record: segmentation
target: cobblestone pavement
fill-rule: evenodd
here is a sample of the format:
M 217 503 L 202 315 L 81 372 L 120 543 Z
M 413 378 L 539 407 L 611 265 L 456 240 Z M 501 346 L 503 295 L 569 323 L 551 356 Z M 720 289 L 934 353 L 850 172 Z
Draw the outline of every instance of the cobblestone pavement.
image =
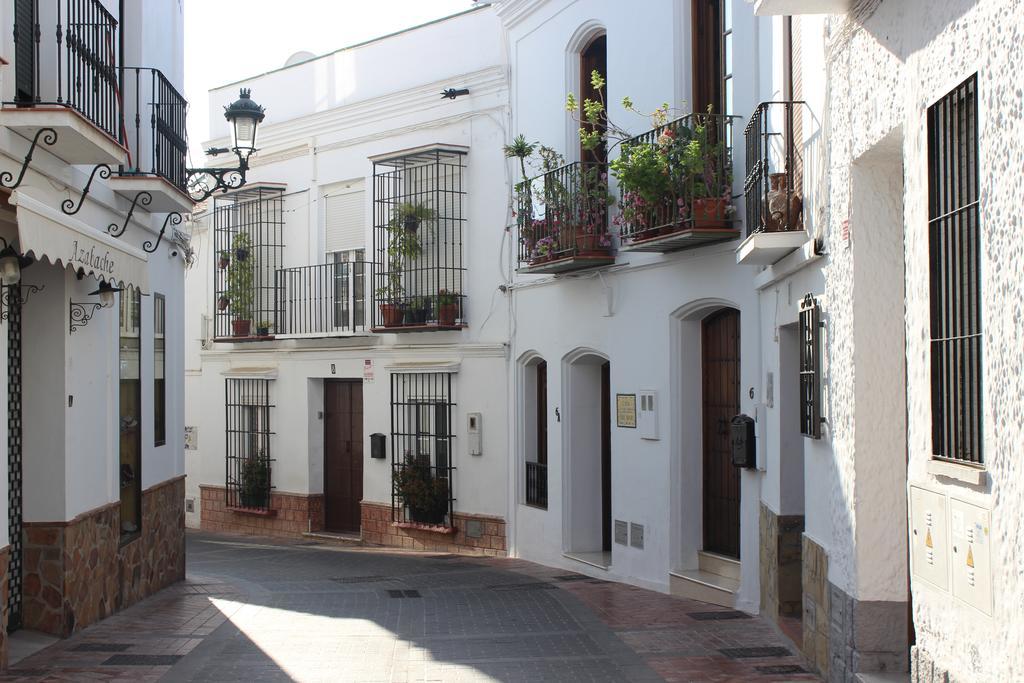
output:
M 0 681 L 542 681 L 781 681 L 814 680 L 766 621 L 733 611 L 516 560 L 476 558 L 190 533 L 188 540 L 188 580 L 19 662 Z

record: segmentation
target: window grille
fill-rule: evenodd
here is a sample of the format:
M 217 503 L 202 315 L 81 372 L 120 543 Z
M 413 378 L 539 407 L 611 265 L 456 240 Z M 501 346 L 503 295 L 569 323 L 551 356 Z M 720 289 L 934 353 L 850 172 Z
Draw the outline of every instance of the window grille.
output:
M 929 261 L 931 320 L 931 392 L 933 453 L 935 457 L 979 465 L 983 463 L 982 440 L 982 351 L 980 257 L 977 79 L 976 73 L 928 109 Z
M 821 438 L 821 332 L 820 311 L 817 300 L 810 294 L 806 294 L 801 304 L 799 316 L 800 350 L 799 372 L 800 404 L 800 428 L 803 435 L 816 439 Z
M 214 211 L 214 242 L 215 338 L 227 340 L 236 340 L 256 337 L 258 329 L 274 323 L 277 300 L 276 273 L 281 264 L 283 253 L 283 193 L 277 188 L 256 187 L 216 199 Z
M 227 378 L 225 386 L 226 426 L 226 507 L 263 511 L 270 511 L 272 484 L 271 445 L 270 410 L 274 406 L 270 402 L 270 380 Z
M 119 299 L 119 474 L 120 528 L 122 540 L 127 540 L 139 533 L 141 529 L 141 357 L 140 349 L 141 293 L 137 288 L 128 288 L 121 292 Z
M 373 328 L 397 331 L 422 331 L 463 328 L 466 323 L 463 252 L 465 223 L 463 201 L 466 192 L 463 183 L 465 151 L 436 148 L 374 162 L 373 217 L 373 289 L 374 293 Z
M 535 413 L 531 426 L 534 433 L 526 436 L 532 440 L 533 459 L 528 456 L 525 465 L 526 485 L 525 498 L 528 505 L 546 508 L 548 500 L 547 481 L 547 366 L 546 361 L 540 360 L 527 367 L 527 372 L 533 373 L 533 386 L 528 386 L 528 390 L 533 389 L 533 396 L 526 395 L 528 408 L 529 402 L 533 398 Z
M 454 467 L 452 455 L 453 426 L 452 373 L 392 373 L 391 378 L 392 467 L 392 517 L 394 521 L 451 526 L 454 500 Z
M 366 330 L 366 291 L 370 265 L 365 262 L 365 250 L 359 249 L 327 254 L 327 263 L 278 269 L 276 273 L 278 302 L 278 308 L 273 333 L 278 336 L 323 336 L 358 333 Z M 263 334 L 262 330 L 257 330 L 258 335 Z
M 163 294 L 154 294 L 154 390 L 154 446 L 160 446 L 166 444 L 166 368 L 165 341 L 166 301 Z

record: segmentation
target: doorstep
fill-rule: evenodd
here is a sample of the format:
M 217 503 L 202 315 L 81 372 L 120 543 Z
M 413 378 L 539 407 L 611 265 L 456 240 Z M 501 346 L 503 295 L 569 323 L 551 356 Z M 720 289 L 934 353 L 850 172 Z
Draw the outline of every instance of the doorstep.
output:
M 349 546 L 359 546 L 363 545 L 363 541 L 359 533 L 346 533 L 323 531 L 317 532 L 306 532 L 302 534 L 303 538 L 317 541 L 334 545 Z
M 677 596 L 730 608 L 736 608 L 736 595 L 739 585 L 739 581 L 734 579 L 698 569 L 692 570 L 674 571 L 670 572 L 670 594 Z
M 596 551 L 594 552 L 567 552 L 563 553 L 564 557 L 571 559 L 596 568 L 604 570 L 608 570 L 611 565 L 611 552 Z

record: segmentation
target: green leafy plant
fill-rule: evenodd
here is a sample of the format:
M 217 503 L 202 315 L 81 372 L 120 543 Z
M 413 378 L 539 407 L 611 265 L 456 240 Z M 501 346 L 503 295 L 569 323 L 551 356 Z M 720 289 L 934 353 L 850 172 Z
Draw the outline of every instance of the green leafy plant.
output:
M 230 302 L 230 309 L 235 320 L 243 321 L 252 319 L 254 295 L 253 286 L 253 259 L 247 257 L 251 251 L 251 239 L 247 233 L 239 232 L 232 238 L 232 249 L 236 254 L 240 251 L 246 254 L 246 258 L 237 258 L 232 260 L 228 268 L 227 278 L 228 284 L 226 295 Z
M 376 295 L 383 304 L 399 305 L 405 294 L 402 278 L 403 270 L 406 262 L 416 260 L 422 253 L 422 242 L 419 232 L 406 227 L 406 218 L 414 216 L 419 220 L 432 218 L 434 214 L 429 208 L 410 203 L 404 203 L 395 208 L 391 219 L 386 227 L 387 241 L 385 249 L 387 260 L 387 270 L 384 275 L 384 283 L 376 291 Z
M 429 460 L 407 452 L 401 466 L 395 469 L 393 476 L 393 484 L 395 492 L 409 511 L 409 515 L 414 522 L 429 524 L 443 524 L 448 511 L 450 494 L 447 479 L 435 475 L 434 469 L 429 464 Z
M 264 451 L 260 451 L 254 456 L 250 456 L 242 463 L 240 495 L 242 506 L 252 508 L 262 508 L 268 506 L 270 491 L 270 468 L 269 461 Z
M 415 232 L 422 221 L 432 220 L 435 216 L 434 211 L 428 207 L 414 202 L 404 202 L 393 208 L 392 216 L 389 222 L 389 227 L 394 228 L 403 228 L 408 231 Z

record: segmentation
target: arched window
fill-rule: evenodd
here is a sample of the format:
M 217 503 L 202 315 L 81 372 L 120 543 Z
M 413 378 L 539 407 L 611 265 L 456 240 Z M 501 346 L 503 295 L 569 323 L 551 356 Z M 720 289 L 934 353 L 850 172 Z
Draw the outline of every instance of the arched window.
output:
M 524 419 L 525 491 L 525 502 L 529 505 L 543 508 L 547 508 L 547 442 L 548 438 L 547 421 L 547 362 L 537 356 L 525 363 L 521 413 Z
M 600 90 L 593 88 L 591 81 L 591 73 L 596 70 L 607 80 L 607 42 L 605 33 L 591 39 L 580 53 L 580 79 L 579 92 L 581 93 L 580 102 L 590 99 L 595 101 L 604 97 L 607 87 Z M 598 148 L 590 151 L 580 148 L 580 161 L 594 161 L 604 163 L 607 158 L 607 150 L 603 144 Z M 604 132 L 606 127 L 602 121 L 593 127 Z

